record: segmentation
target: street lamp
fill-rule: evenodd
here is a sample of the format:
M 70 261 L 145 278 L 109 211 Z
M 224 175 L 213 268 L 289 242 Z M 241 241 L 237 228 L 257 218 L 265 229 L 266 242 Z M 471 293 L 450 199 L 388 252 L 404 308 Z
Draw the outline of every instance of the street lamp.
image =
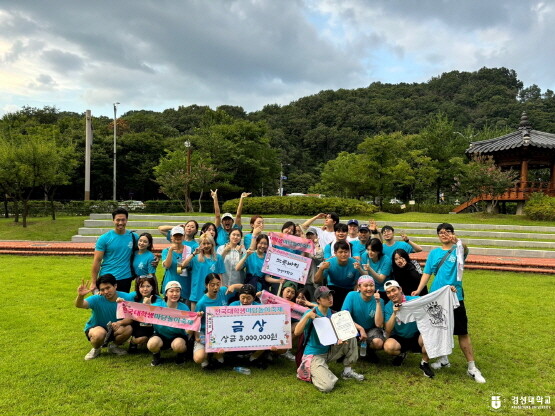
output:
M 185 196 L 186 200 L 185 203 L 187 211 L 192 211 L 192 204 L 190 200 L 189 190 L 189 186 L 191 174 L 191 143 L 189 140 L 185 140 L 184 145 L 187 150 L 187 179 L 186 183 Z
M 120 103 L 119 102 L 115 102 L 114 104 L 113 102 L 114 114 L 114 129 L 113 150 L 113 200 L 115 201 L 117 200 L 116 195 L 116 151 L 117 129 L 117 107 Z

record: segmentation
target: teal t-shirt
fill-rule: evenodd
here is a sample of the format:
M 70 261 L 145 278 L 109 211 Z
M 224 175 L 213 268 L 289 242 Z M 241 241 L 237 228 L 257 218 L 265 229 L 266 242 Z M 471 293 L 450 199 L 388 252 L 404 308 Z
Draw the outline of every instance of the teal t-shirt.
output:
M 408 243 L 404 241 L 397 241 L 391 246 L 389 246 L 384 243 L 383 246 L 383 253 L 391 258 L 393 256 L 393 252 L 398 249 L 402 249 L 406 251 L 406 252 L 410 254 L 410 253 L 414 252 L 412 246 Z
M 114 322 L 118 321 L 116 316 L 117 306 L 117 302 L 108 301 L 103 295 L 92 295 L 85 299 L 92 311 L 92 315 L 85 325 L 84 330 L 86 331 L 92 327 L 101 326 L 105 328 L 109 322 Z M 129 293 L 116 291 L 117 296 L 127 301 L 133 301 L 133 296 Z
M 221 255 L 216 254 L 216 259 L 204 257 L 204 262 L 200 262 L 197 255 L 194 256 L 190 263 L 191 269 L 191 291 L 189 299 L 193 302 L 198 302 L 203 297 L 205 288 L 205 279 L 208 274 L 213 273 L 221 274 L 225 273 L 225 266 Z
M 195 312 L 203 312 L 201 323 L 201 331 L 205 331 L 205 321 L 206 309 L 207 307 L 226 306 L 234 293 L 226 294 L 228 288 L 222 285 L 219 290 L 215 299 L 211 299 L 208 295 L 204 294 L 201 298 L 197 303 L 195 308 Z
M 104 254 L 100 269 L 99 276 L 106 274 L 111 274 L 115 276 L 116 280 L 126 279 L 131 277 L 131 256 L 133 248 L 133 240 L 131 231 L 127 231 L 123 234 L 118 234 L 113 230 L 110 231 L 100 236 L 97 241 L 95 247 L 95 251 L 102 251 Z M 138 241 L 138 237 L 135 233 L 135 241 Z
M 349 311 L 354 321 L 365 329 L 368 330 L 375 327 L 376 306 L 377 306 L 376 300 L 372 297 L 369 301 L 364 301 L 359 291 L 354 291 L 348 293 L 341 309 Z M 381 298 L 379 301 L 381 305 L 381 312 L 383 315 L 384 306 L 384 302 Z
M 155 258 L 155 256 L 152 252 L 148 250 L 141 254 L 136 250 L 135 255 L 133 261 L 133 266 L 136 276 L 141 276 L 151 274 L 156 274 L 156 268 L 152 264 Z
M 178 252 L 172 250 L 172 262 L 169 268 L 165 269 L 164 277 L 163 279 L 164 285 L 171 281 L 178 281 L 182 287 L 181 296 L 185 299 L 189 299 L 190 295 L 191 287 L 191 279 L 187 276 L 183 276 L 177 273 L 177 265 L 183 261 L 182 256 L 183 258 L 182 251 Z M 169 248 L 165 248 L 162 252 L 162 262 L 164 262 L 168 256 Z M 161 287 L 161 293 L 165 293 L 165 287 Z
M 324 271 L 323 275 L 327 280 L 329 285 L 338 286 L 345 289 L 353 290 L 353 289 L 360 275 L 360 271 L 354 268 L 354 264 L 357 260 L 349 257 L 346 265 L 340 265 L 336 257 L 326 260 L 330 263 L 330 267 Z
M 428 255 L 424 269 L 424 273 L 431 275 L 434 274 L 435 276 L 430 289 L 430 293 L 448 285 L 456 286 L 457 294 L 458 301 L 464 300 L 464 291 L 462 287 L 462 281 L 457 281 L 457 266 L 456 249 L 452 251 L 438 270 L 439 264 L 448 251 L 439 247 L 432 250 Z
M 316 329 L 312 328 L 308 341 L 305 348 L 304 355 L 314 355 L 327 354 L 331 346 L 325 346 L 321 344 Z M 308 319 L 304 328 L 304 332 L 305 340 L 308 335 L 309 330 L 312 325 L 312 319 Z M 324 317 L 323 313 L 318 308 L 314 308 L 318 316 Z M 332 314 L 331 310 L 329 308 L 325 316 L 330 318 Z M 310 312 L 312 310 L 308 310 L 303 316 Z
M 396 321 L 394 328 L 391 335 L 396 335 L 400 336 L 404 338 L 411 338 L 419 332 L 417 326 L 416 322 L 404 323 L 400 323 Z M 390 318 L 393 313 L 393 302 L 389 301 L 385 306 L 384 313 L 384 322 L 388 322 Z M 418 299 L 420 296 L 406 296 L 405 298 L 408 303 L 411 300 Z
M 170 339 L 177 337 L 185 337 L 188 335 L 184 329 L 167 326 L 161 325 L 153 325 L 154 330 L 155 334 L 159 335 L 165 338 Z M 185 304 L 179 301 L 176 309 L 184 311 L 190 311 L 190 308 Z M 152 305 L 155 306 L 164 307 L 168 307 L 166 302 L 160 298 Z
M 366 264 L 370 266 L 375 272 L 379 274 L 383 274 L 386 278 L 383 283 L 375 281 L 377 291 L 384 291 L 384 285 L 386 281 L 391 280 L 389 277 L 391 274 L 392 269 L 392 265 L 391 258 L 384 254 L 376 263 L 369 257 L 367 251 L 362 257 L 361 264 Z

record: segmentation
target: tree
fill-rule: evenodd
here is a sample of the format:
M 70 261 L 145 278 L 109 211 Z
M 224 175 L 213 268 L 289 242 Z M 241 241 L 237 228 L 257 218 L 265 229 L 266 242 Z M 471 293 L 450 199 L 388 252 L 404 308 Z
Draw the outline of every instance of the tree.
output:
M 367 195 L 371 186 L 371 177 L 368 173 L 368 164 L 365 155 L 342 152 L 336 158 L 327 162 L 322 170 L 320 182 L 310 189 L 311 192 L 322 193 L 329 195 L 353 198 L 357 198 L 363 195 Z
M 208 156 L 197 152 L 193 153 L 191 159 L 191 174 L 187 173 L 187 151 L 181 150 L 170 151 L 161 159 L 159 164 L 154 168 L 155 180 L 160 186 L 160 192 L 172 199 L 182 201 L 181 204 L 186 213 L 191 206 L 190 199 L 190 190 L 200 191 L 200 198 L 202 198 L 202 194 L 206 187 L 215 180 L 217 173 Z
M 495 164 L 492 156 L 475 156 L 468 164 L 464 166 L 460 181 L 460 188 L 463 194 L 470 199 L 484 195 L 492 197 L 491 209 L 494 209 L 498 202 L 500 196 L 506 192 L 510 188 L 516 184 L 515 173 L 513 170 L 504 171 Z

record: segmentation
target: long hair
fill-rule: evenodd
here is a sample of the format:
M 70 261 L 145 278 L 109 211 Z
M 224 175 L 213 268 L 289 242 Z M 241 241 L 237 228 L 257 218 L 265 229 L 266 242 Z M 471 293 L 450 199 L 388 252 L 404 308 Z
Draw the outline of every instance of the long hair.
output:
M 366 243 L 366 247 L 367 251 L 369 249 L 374 252 L 378 253 L 378 260 L 379 260 L 384 256 L 383 249 L 383 245 L 381 241 L 377 238 L 372 238 Z

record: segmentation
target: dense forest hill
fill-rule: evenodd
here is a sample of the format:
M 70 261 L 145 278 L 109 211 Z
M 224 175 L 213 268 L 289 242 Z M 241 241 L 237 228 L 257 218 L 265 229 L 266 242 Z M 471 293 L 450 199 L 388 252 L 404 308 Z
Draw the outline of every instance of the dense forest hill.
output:
M 399 84 L 372 83 L 368 87 L 349 90 L 325 91 L 298 100 L 286 105 L 269 104 L 259 111 L 248 113 L 240 106 L 223 105 L 214 110 L 206 106 L 190 105 L 158 112 L 142 110 L 126 112 L 117 121 L 118 149 L 118 199 L 164 199 L 155 180 L 155 168 L 169 152 L 184 152 L 184 140 L 192 141 L 193 165 L 203 169 L 214 168 L 214 186 L 219 186 L 224 200 L 242 190 L 251 190 L 255 195 L 276 193 L 281 169 L 287 177 L 284 185 L 286 193 L 306 191 L 321 180 L 320 174 L 327 162 L 336 159 L 341 152 L 356 152 L 358 147 L 366 138 L 396 132 L 409 137 L 423 131 L 439 113 L 451 123 L 453 131 L 468 138 L 479 137 L 473 133 L 486 129 L 493 131 L 513 130 L 517 128 L 522 111 L 526 111 L 534 129 L 555 132 L 555 96 L 552 90 L 543 91 L 536 85 L 524 87 L 514 70 L 503 68 L 483 68 L 474 72 L 450 71 L 423 83 Z M 58 187 L 56 199 L 82 199 L 84 184 L 85 115 L 67 112 L 49 107 L 38 109 L 25 107 L 19 113 L 5 115 L 0 122 L 0 130 L 4 138 L 16 131 L 24 135 L 30 125 L 55 125 L 61 137 L 75 145 L 77 163 L 70 176 L 69 184 Z M 94 139 L 92 153 L 91 199 L 110 199 L 112 182 L 113 120 L 107 117 L 97 117 L 93 116 Z

